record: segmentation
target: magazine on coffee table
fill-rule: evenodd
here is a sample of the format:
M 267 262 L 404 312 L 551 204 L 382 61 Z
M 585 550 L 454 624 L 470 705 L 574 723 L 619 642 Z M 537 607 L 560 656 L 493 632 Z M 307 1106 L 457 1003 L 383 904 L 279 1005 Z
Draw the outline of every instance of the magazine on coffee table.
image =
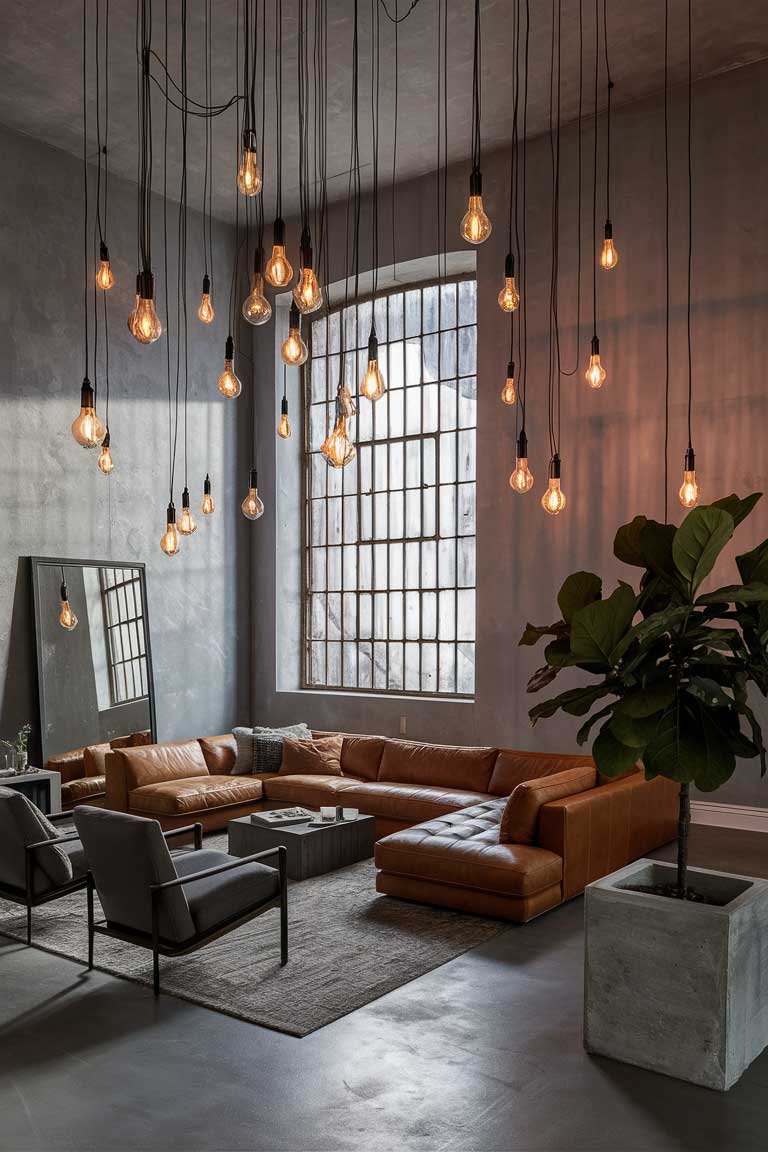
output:
M 281 827 L 310 822 L 316 815 L 313 811 L 300 807 L 289 808 L 252 813 L 250 818 L 253 823 L 261 824 L 266 826 Z

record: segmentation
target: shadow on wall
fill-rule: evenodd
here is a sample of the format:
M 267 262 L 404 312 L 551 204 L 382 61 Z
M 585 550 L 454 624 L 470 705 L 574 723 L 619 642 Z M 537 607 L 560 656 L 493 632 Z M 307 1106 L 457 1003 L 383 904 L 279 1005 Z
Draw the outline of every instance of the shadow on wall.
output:
M 31 563 L 29 557 L 19 557 L 8 644 L 9 657 L 0 705 L 0 739 L 13 740 L 24 723 L 31 722 L 33 729 L 29 743 L 30 762 L 39 765 L 41 752 L 36 667 L 36 651 L 32 596 Z

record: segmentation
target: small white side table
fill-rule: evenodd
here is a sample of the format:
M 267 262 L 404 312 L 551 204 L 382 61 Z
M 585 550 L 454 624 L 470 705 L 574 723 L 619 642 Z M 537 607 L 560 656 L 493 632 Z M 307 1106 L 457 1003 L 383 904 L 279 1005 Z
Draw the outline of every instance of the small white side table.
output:
M 46 814 L 61 813 L 61 777 L 59 772 L 48 770 L 39 770 L 0 778 L 0 787 L 9 787 L 24 793 L 32 802 Z

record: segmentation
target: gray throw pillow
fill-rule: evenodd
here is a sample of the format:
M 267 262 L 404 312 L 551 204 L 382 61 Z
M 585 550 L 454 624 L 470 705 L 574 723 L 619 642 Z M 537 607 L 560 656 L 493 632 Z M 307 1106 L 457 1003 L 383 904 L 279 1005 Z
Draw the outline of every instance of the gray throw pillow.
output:
M 25 845 L 47 841 L 54 841 L 62 834 L 26 796 L 16 790 L 0 787 L 0 839 L 2 846 L 0 853 L 0 870 L 7 882 L 22 888 L 25 882 Z M 47 847 L 38 849 L 35 854 L 37 864 L 54 885 L 61 885 L 71 882 L 73 875 L 71 860 L 63 849 L 54 843 Z
M 300 723 L 280 728 L 257 726 L 250 728 L 241 727 L 232 729 L 237 747 L 236 763 L 233 769 L 233 775 L 253 774 L 271 772 L 279 772 L 282 760 L 283 738 L 310 740 L 313 734 L 306 724 Z

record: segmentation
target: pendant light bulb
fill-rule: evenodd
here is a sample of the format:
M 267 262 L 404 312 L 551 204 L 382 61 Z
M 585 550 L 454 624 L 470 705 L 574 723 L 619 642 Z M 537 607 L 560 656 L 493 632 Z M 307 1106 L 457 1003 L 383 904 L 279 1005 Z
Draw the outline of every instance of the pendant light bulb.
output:
M 139 275 L 139 289 L 137 303 L 133 317 L 129 319 L 129 328 L 137 341 L 143 344 L 149 344 L 155 342 L 162 334 L 162 325 L 156 312 L 154 301 L 154 279 L 152 273 L 144 271 Z
M 698 503 L 700 496 L 700 489 L 696 479 L 695 462 L 695 452 L 689 445 L 685 455 L 684 473 L 683 482 L 679 491 L 680 504 L 687 509 L 693 509 Z
M 516 286 L 514 267 L 514 257 L 511 252 L 507 254 L 505 262 L 505 279 L 504 286 L 498 296 L 498 304 L 502 311 L 509 313 L 513 312 L 519 307 L 520 301 L 520 296 Z
M 339 389 L 336 404 L 335 422 L 332 429 L 321 446 L 320 451 L 330 466 L 337 468 L 343 467 L 355 460 L 356 450 L 351 441 L 347 428 L 347 421 L 349 417 L 346 411 L 343 396 L 345 392 L 349 396 L 348 390 L 344 387 Z
M 110 434 L 108 428 L 102 442 L 100 454 L 97 463 L 100 470 L 106 475 L 110 474 L 114 468 L 114 464 L 111 453 L 110 440 Z
M 555 453 L 552 458 L 550 464 L 548 487 L 541 500 L 542 508 L 550 515 L 555 516 L 559 514 L 565 509 L 567 502 L 565 494 L 561 488 L 561 463 L 559 454 Z
M 601 267 L 606 270 L 610 270 L 616 267 L 619 257 L 613 241 L 612 230 L 612 224 L 610 220 L 606 220 L 603 245 L 600 260 Z
M 214 504 L 211 493 L 211 482 L 208 474 L 206 474 L 204 485 L 204 491 L 201 508 L 203 515 L 211 515 L 214 511 Z
M 261 253 L 257 249 L 256 258 L 256 267 L 251 277 L 251 290 L 242 305 L 242 315 L 247 322 L 255 326 L 259 326 L 269 321 L 272 315 L 272 307 L 264 293 L 264 278 L 261 270 Z
M 461 234 L 464 240 L 471 244 L 478 245 L 486 241 L 492 232 L 492 224 L 484 210 L 482 196 L 482 176 L 479 169 L 474 169 L 470 177 L 470 193 L 467 211 L 464 216 L 461 223 Z
M 238 189 L 244 196 L 256 196 L 262 189 L 262 178 L 257 156 L 255 132 L 249 129 L 243 132 L 242 143 L 242 150 L 237 179 Z
M 169 556 L 175 555 L 179 550 L 179 541 L 176 522 L 176 513 L 174 505 L 172 501 L 167 507 L 166 526 L 166 530 L 161 538 L 160 545 L 162 551 Z
M 524 429 L 518 438 L 515 468 L 509 478 L 509 484 L 512 490 L 520 494 L 525 494 L 533 487 L 534 477 L 528 465 L 528 452 L 527 437 Z
M 507 373 L 505 381 L 501 391 L 501 399 L 504 404 L 511 406 L 516 403 L 516 398 L 515 381 L 514 377 L 515 373 L 515 366 L 514 361 L 509 361 L 507 368 Z
M 264 505 L 258 494 L 257 479 L 257 473 L 256 469 L 251 469 L 249 476 L 249 484 L 248 493 L 241 505 L 241 509 L 246 518 L 253 521 L 262 516 L 264 512 Z
M 284 396 L 281 403 L 281 415 L 277 430 L 277 434 L 280 438 L 285 439 L 291 438 L 292 433 L 288 417 L 288 404 L 287 397 Z
M 185 486 L 182 493 L 182 512 L 177 525 L 178 531 L 184 535 L 192 535 L 197 529 L 197 525 L 191 513 L 190 504 L 190 497 L 188 488 Z
M 94 392 L 90 382 L 86 376 L 81 387 L 81 404 L 79 414 L 71 425 L 71 431 L 76 442 L 86 449 L 92 449 L 98 446 L 105 436 L 105 428 L 96 413 Z
M 67 584 L 63 580 L 60 589 L 60 603 L 59 624 L 66 630 L 71 631 L 75 629 L 78 623 L 78 619 L 71 607 L 68 600 Z
M 100 244 L 100 261 L 98 270 L 96 276 L 96 282 L 98 287 L 106 291 L 113 287 L 115 280 L 113 272 L 111 271 L 108 247 L 103 241 Z
M 322 294 L 313 267 L 313 255 L 309 230 L 305 228 L 302 232 L 300 247 L 300 270 L 299 279 L 293 290 L 293 299 L 297 307 L 302 314 L 308 314 L 314 312 L 322 305 Z
M 588 367 L 585 373 L 585 379 L 589 386 L 594 390 L 600 389 L 605 381 L 607 374 L 601 363 L 599 348 L 599 339 L 594 335 L 591 344 L 591 353 Z
M 368 363 L 361 387 L 362 394 L 372 402 L 379 400 L 386 392 L 385 381 L 379 365 L 378 354 L 378 341 L 374 327 L 372 327 L 368 343 Z
M 239 396 L 243 387 L 233 368 L 234 348 L 233 339 L 230 334 L 227 339 L 225 347 L 224 369 L 218 379 L 217 384 L 218 389 L 222 395 L 228 398 L 235 398 Z
M 308 349 L 301 335 L 301 314 L 295 304 L 292 302 L 289 313 L 289 330 L 288 335 L 281 347 L 281 356 L 284 362 L 291 366 L 299 366 L 305 363 L 308 358 Z
M 265 278 L 275 288 L 286 288 L 293 278 L 293 268 L 286 256 L 285 247 L 285 227 L 284 222 L 281 218 L 277 218 L 274 223 L 272 252 L 265 269 Z
M 208 324 L 212 323 L 215 315 L 211 300 L 210 291 L 211 286 L 209 274 L 205 274 L 203 280 L 202 296 L 200 305 L 198 309 L 198 317 L 203 323 Z

